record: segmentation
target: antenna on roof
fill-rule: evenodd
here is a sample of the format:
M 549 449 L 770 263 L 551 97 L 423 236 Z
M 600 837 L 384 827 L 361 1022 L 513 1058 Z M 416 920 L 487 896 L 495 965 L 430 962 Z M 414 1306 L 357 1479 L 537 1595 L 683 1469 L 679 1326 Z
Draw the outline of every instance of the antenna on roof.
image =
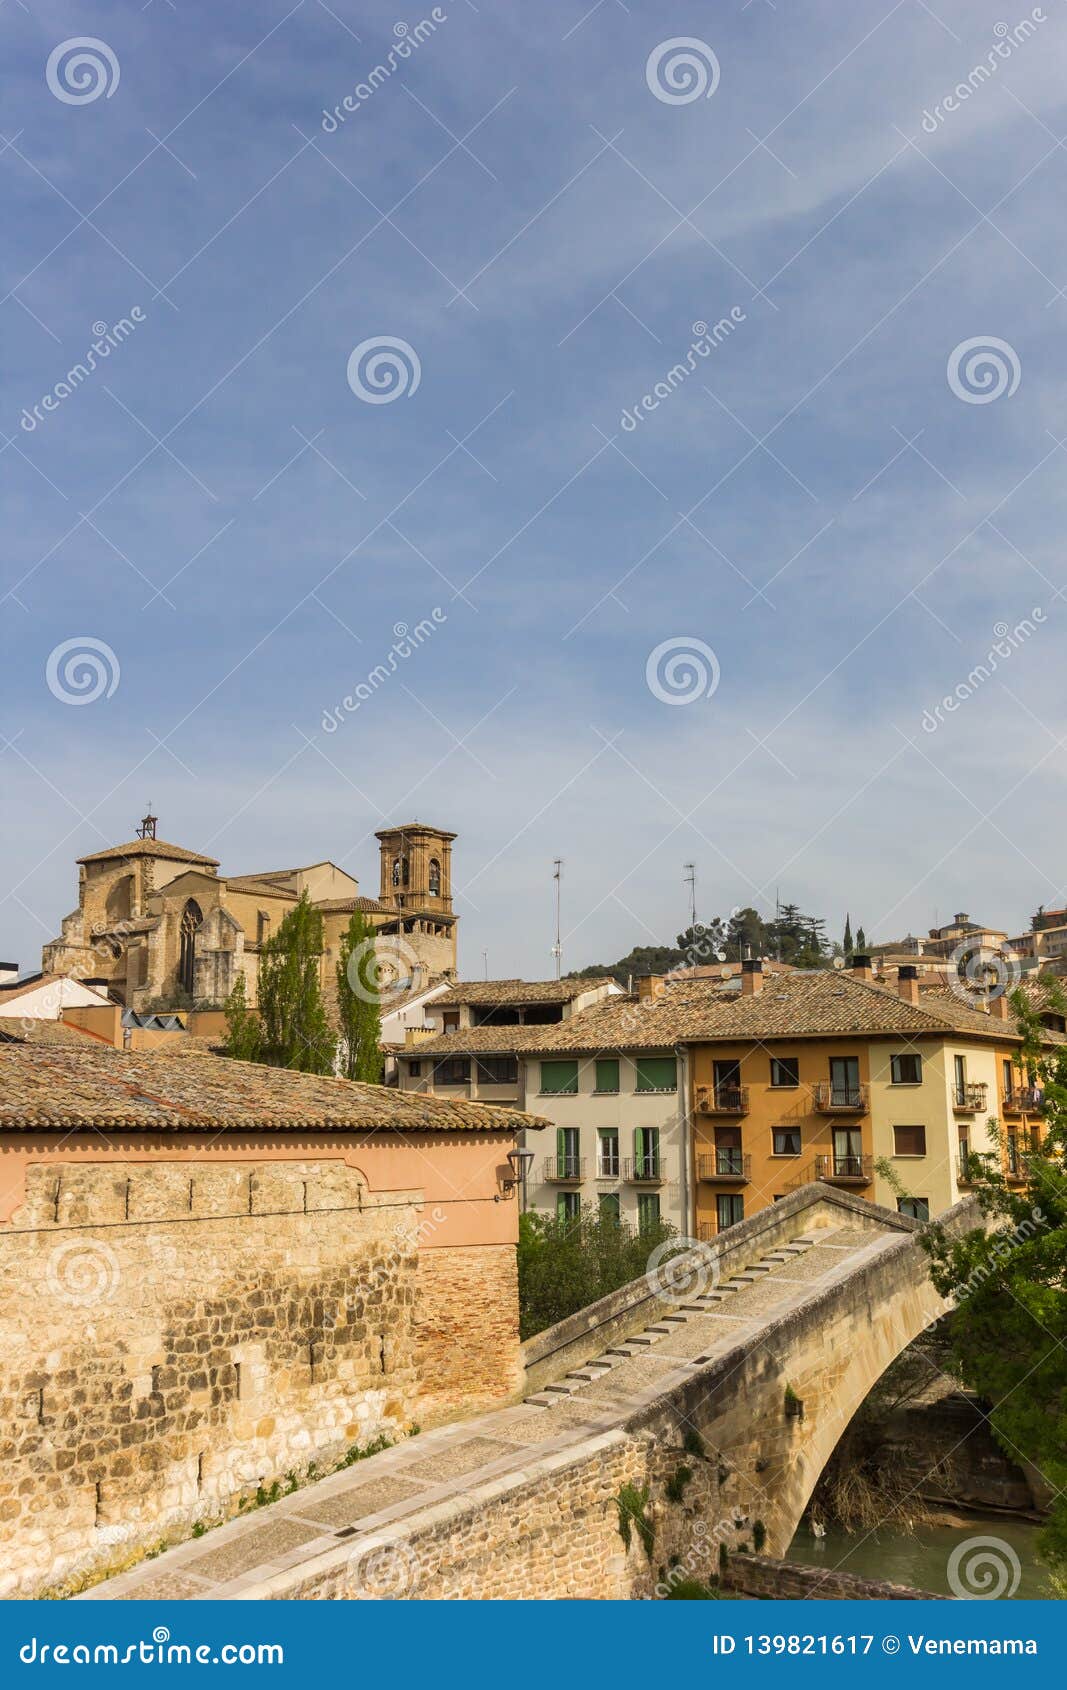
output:
M 561 976 L 561 959 L 562 955 L 561 938 L 561 883 L 563 859 L 557 858 L 554 862 L 554 871 L 556 915 L 555 940 L 552 953 L 555 959 L 557 981 Z
M 695 864 L 691 862 L 683 864 L 685 884 L 689 887 L 689 923 L 690 929 L 694 929 L 697 924 L 696 891 L 696 883 Z
M 489 978 L 488 961 L 488 953 L 487 949 L 483 949 L 482 953 L 483 959 L 484 978 L 487 982 Z
M 149 801 L 147 814 L 142 818 L 141 823 L 137 830 L 137 837 L 144 839 L 157 839 L 157 817 L 151 813 L 151 801 Z

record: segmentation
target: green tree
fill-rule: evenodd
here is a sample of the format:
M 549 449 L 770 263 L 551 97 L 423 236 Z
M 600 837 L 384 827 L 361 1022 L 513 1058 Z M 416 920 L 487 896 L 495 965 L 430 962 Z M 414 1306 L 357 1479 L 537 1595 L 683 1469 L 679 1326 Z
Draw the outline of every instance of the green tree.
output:
M 867 945 L 866 935 L 862 926 L 857 929 L 855 944 L 855 949 L 860 954 L 865 954 Z
M 518 1267 L 521 1337 L 528 1338 L 620 1287 L 644 1275 L 653 1251 L 677 1236 L 675 1228 L 665 1220 L 634 1233 L 614 1216 L 603 1214 L 586 1205 L 578 1218 L 566 1220 L 530 1211 L 520 1216 Z M 679 1251 L 685 1247 L 685 1240 L 679 1240 Z
M 842 948 L 844 956 L 847 958 L 853 954 L 853 942 L 850 919 L 849 913 L 846 913 L 846 919 L 844 931 Z
M 225 1004 L 227 1034 L 224 1047 L 227 1055 L 235 1059 L 253 1062 L 259 1059 L 262 1037 L 262 1029 L 258 1016 L 248 1007 L 244 972 L 240 971 Z
M 1031 1462 L 1054 1492 L 1050 1520 L 1038 1543 L 1062 1588 L 1067 1576 L 1067 1047 L 1048 1048 L 1040 1010 L 1019 990 L 1010 999 L 1022 1037 L 1021 1062 L 1029 1082 L 1043 1093 L 1041 1130 L 1017 1146 L 1027 1185 L 1009 1184 L 1001 1168 L 1001 1129 L 996 1127 L 994 1152 L 969 1155 L 967 1172 L 986 1224 L 956 1238 L 935 1223 L 923 1233 L 936 1288 L 957 1301 L 952 1323 L 954 1368 L 965 1384 L 991 1402 L 990 1425 L 1009 1458 Z M 1057 985 L 1045 988 L 1044 1013 L 1067 1014 L 1067 1001 Z
M 350 1080 L 381 1084 L 383 1073 L 383 1059 L 381 1049 L 381 1013 L 375 982 L 373 928 L 358 909 L 352 914 L 347 931 L 341 941 L 336 972 L 338 1012 L 340 1039 L 339 1052 L 343 1074 Z
M 259 975 L 259 1011 L 263 1029 L 262 1058 L 267 1064 L 311 1073 L 326 1074 L 333 1073 L 337 1041 L 330 1028 L 321 991 L 319 973 L 324 944 L 322 915 L 314 909 L 305 891 L 279 925 L 278 930 L 262 947 Z

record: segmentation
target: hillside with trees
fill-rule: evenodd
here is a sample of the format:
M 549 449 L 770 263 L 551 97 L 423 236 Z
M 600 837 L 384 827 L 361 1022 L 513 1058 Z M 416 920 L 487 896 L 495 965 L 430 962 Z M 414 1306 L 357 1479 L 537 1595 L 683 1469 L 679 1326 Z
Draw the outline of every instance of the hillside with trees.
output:
M 753 907 L 736 908 L 726 920 L 718 917 L 694 925 L 677 935 L 674 945 L 638 946 L 612 964 L 595 963 L 574 971 L 574 976 L 613 978 L 623 987 L 641 975 L 665 973 L 678 968 L 703 966 L 720 962 L 739 962 L 747 956 L 770 958 L 803 969 L 830 967 L 835 956 L 842 955 L 842 947 L 827 940 L 825 919 L 805 914 L 794 904 L 781 905 L 775 918 L 765 921 Z M 847 932 L 851 950 L 851 930 Z

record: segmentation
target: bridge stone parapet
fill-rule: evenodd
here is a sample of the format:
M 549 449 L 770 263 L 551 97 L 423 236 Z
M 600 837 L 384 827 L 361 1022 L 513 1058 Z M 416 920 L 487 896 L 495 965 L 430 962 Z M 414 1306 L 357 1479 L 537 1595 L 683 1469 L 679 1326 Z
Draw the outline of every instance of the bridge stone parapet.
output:
M 425 1434 L 286 1498 L 254 1519 L 234 1521 L 88 1593 L 100 1597 L 262 1599 L 493 1598 L 656 1598 L 679 1576 L 706 1581 L 758 1546 L 774 1557 L 784 1553 L 824 1465 L 858 1405 L 887 1366 L 946 1306 L 932 1286 L 916 1223 L 832 1188 L 815 1183 L 721 1238 L 715 1285 L 650 1304 L 644 1280 L 556 1331 L 530 1360 L 540 1385 L 524 1403 Z M 953 1232 L 980 1225 L 978 1205 L 971 1198 L 941 1219 Z

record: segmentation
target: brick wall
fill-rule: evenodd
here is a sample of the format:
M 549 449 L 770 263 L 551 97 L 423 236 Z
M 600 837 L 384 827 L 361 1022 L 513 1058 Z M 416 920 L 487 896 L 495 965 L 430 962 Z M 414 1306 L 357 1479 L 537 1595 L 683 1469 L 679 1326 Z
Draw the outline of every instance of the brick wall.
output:
M 509 1244 L 425 1250 L 420 1254 L 415 1358 L 419 1384 L 417 1419 L 429 1425 L 457 1414 L 489 1409 L 522 1393 L 523 1373 L 519 1334 L 516 1250 Z
M 869 1580 L 830 1568 L 823 1569 L 775 1559 L 741 1554 L 730 1558 L 724 1584 L 729 1591 L 759 1599 L 928 1600 L 952 1600 L 942 1596 L 885 1581 Z

